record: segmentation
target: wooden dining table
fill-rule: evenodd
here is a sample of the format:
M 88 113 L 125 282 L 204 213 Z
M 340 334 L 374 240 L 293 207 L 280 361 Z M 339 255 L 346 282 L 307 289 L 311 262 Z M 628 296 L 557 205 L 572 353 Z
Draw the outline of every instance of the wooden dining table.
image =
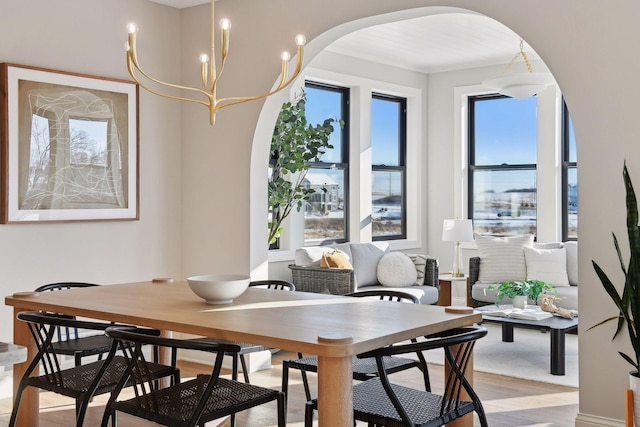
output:
M 352 398 L 352 355 L 384 346 L 453 328 L 470 325 L 481 321 L 481 315 L 476 313 L 460 314 L 445 312 L 444 307 L 426 305 L 393 303 L 340 296 L 301 292 L 278 292 L 257 288 L 250 288 L 230 304 L 210 305 L 192 293 L 185 280 L 172 283 L 158 283 L 149 281 L 66 290 L 61 292 L 21 293 L 5 297 L 5 304 L 14 307 L 14 312 L 41 310 L 154 328 L 163 330 L 242 342 L 250 342 L 274 348 L 317 355 L 319 359 L 318 378 L 318 420 L 321 427 L 353 427 Z M 38 426 L 39 408 L 38 392 L 29 388 L 22 398 L 18 426 Z M 28 362 L 33 358 L 36 348 L 25 323 L 14 320 L 14 343 L 28 347 Z M 27 366 L 26 362 L 14 366 L 14 391 Z M 473 426 L 473 418 L 471 414 L 448 425 L 455 426 Z M 468 375 L 472 381 L 472 368 Z

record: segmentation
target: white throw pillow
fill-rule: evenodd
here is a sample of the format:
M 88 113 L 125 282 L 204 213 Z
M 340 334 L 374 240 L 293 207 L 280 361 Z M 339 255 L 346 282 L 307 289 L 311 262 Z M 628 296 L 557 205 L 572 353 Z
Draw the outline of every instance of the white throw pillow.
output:
M 564 287 L 569 286 L 569 282 L 566 265 L 566 248 L 556 249 L 541 249 L 525 247 L 524 252 L 526 261 L 527 275 L 527 280 L 538 280 L 543 281 L 557 287 Z
M 417 272 L 413 261 L 405 253 L 395 251 L 389 252 L 382 256 L 379 261 L 377 267 L 377 277 L 380 284 L 384 286 L 395 287 L 402 287 L 414 285 L 417 279 Z
M 522 281 L 526 280 L 527 273 L 523 247 L 532 247 L 533 241 L 533 234 L 515 236 L 498 238 L 497 237 L 477 235 L 475 241 L 479 252 L 480 262 L 479 276 L 478 281 L 482 283 L 500 283 L 504 281 Z
M 388 246 L 388 242 L 373 242 L 371 243 L 353 243 L 350 245 L 351 253 L 351 260 L 354 270 L 355 279 L 358 287 L 378 284 L 377 274 L 376 270 L 379 261 L 387 251 Z

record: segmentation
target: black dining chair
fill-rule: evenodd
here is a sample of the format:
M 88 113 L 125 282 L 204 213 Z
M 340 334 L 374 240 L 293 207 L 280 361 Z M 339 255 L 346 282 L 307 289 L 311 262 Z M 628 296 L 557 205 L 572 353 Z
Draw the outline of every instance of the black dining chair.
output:
M 465 376 L 465 372 L 469 365 L 475 342 L 487 334 L 486 328 L 479 326 L 470 326 L 455 329 L 424 337 L 424 341 L 419 341 L 385 347 L 361 354 L 359 358 L 374 358 L 378 367 L 378 376 L 355 385 L 353 391 L 354 420 L 367 422 L 369 426 L 404 427 L 433 427 L 442 426 L 475 411 L 479 418 L 481 427 L 488 427 L 486 416 L 479 397 Z M 443 393 L 434 393 L 428 390 L 416 389 L 391 383 L 386 371 L 385 358 L 412 353 L 432 350 L 442 348 L 450 368 L 445 375 L 445 384 Z M 312 427 L 313 413 L 317 406 L 317 398 L 305 404 L 305 427 Z
M 26 322 L 35 341 L 38 351 L 28 366 L 18 385 L 14 401 L 9 427 L 14 427 L 24 390 L 29 386 L 74 398 L 76 403 L 76 412 L 75 426 L 82 426 L 89 403 L 93 396 L 111 392 L 118 385 L 126 370 L 128 363 L 124 357 L 116 354 L 116 346 L 112 343 L 108 356 L 104 359 L 65 369 L 55 348 L 53 339 L 59 328 L 75 328 L 103 332 L 114 324 L 108 323 L 80 320 L 65 315 L 41 312 L 21 312 L 16 316 L 19 321 Z M 145 375 L 154 381 L 164 377 L 171 377 L 175 384 L 180 382 L 180 371 L 174 367 L 152 363 L 148 365 Z
M 209 342 L 231 344 L 237 345 L 241 348 L 239 352 L 234 352 L 229 354 L 232 358 L 232 379 L 237 380 L 238 376 L 238 362 L 240 362 L 245 383 L 250 383 L 248 367 L 244 355 L 262 351 L 272 350 L 271 348 L 256 344 L 250 343 L 242 343 L 210 338 L 199 338 L 200 340 Z M 262 280 L 250 282 L 249 287 L 260 288 L 278 291 L 295 291 L 295 285 L 287 281 L 279 280 Z M 172 354 L 173 365 L 175 365 L 177 357 L 175 350 Z
M 83 331 L 77 328 L 63 327 L 57 327 L 52 343 L 57 355 L 73 356 L 75 360 L 75 365 L 80 366 L 84 357 L 97 355 L 99 360 L 110 351 L 112 340 L 106 337 L 102 331 L 96 334 L 95 332 Z M 35 289 L 35 292 L 56 291 L 62 291 L 71 289 L 98 286 L 97 284 L 80 282 L 59 282 L 41 286 Z
M 304 357 L 302 353 L 298 353 L 298 359 L 283 360 L 282 391 L 288 396 L 289 369 L 296 369 L 301 371 L 306 400 L 311 400 L 311 395 L 307 372 L 318 373 L 318 356 Z M 418 353 L 417 358 L 401 357 L 385 357 L 385 364 L 387 375 L 416 367 L 422 372 L 425 387 L 430 390 L 430 380 L 426 362 L 422 354 Z M 414 295 L 402 291 L 378 289 L 379 290 L 360 291 L 344 295 L 346 296 L 396 302 L 420 304 L 419 299 Z M 367 380 L 378 375 L 378 369 L 374 358 L 360 358 L 353 355 L 352 362 L 353 379 L 360 381 Z
M 111 327 L 106 330 L 106 335 L 117 341 L 119 349 L 128 361 L 126 372 L 115 389 L 106 405 L 102 426 L 106 427 L 110 418 L 114 419 L 118 411 L 149 420 L 166 426 L 181 427 L 203 426 L 206 422 L 235 414 L 241 411 L 274 401 L 277 403 L 278 427 L 286 427 L 286 412 L 283 392 L 220 377 L 223 359 L 226 354 L 238 353 L 240 349 L 239 345 L 218 343 L 195 339 L 178 339 L 159 337 L 160 331 L 133 327 Z M 207 375 L 199 375 L 192 379 L 160 389 L 155 386 L 153 381 L 149 381 L 146 373 L 150 364 L 145 357 L 141 347 L 146 344 L 191 350 L 197 350 L 213 354 L 214 360 L 212 371 Z M 135 392 L 121 398 L 119 394 L 128 381 L 132 381 Z

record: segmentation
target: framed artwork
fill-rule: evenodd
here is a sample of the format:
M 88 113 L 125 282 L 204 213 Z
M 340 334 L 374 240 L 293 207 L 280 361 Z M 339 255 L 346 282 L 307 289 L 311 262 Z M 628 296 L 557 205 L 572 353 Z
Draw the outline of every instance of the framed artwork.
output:
M 60 222 L 139 219 L 138 194 L 139 136 L 138 129 L 138 85 L 133 82 L 2 63 L 0 67 L 0 151 L 1 190 L 0 223 Z

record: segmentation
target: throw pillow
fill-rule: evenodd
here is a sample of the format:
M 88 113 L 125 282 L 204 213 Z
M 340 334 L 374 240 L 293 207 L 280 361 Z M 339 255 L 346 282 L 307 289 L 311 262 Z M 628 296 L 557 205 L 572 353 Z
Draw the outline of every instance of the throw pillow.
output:
M 320 264 L 320 267 L 325 268 L 336 268 L 353 269 L 348 257 L 343 251 L 336 249 L 331 252 L 325 252 L 322 257 Z
M 557 249 L 541 249 L 525 247 L 524 252 L 526 261 L 527 275 L 527 280 L 540 280 L 550 284 L 556 287 L 560 287 L 569 286 L 569 282 L 566 265 L 566 252 L 565 248 Z
M 500 238 L 489 236 L 478 235 L 475 240 L 479 252 L 480 262 L 479 276 L 478 281 L 482 283 L 500 283 L 504 281 L 525 281 L 527 272 L 523 248 L 532 246 L 533 242 L 533 235 L 527 234 Z
M 388 242 L 375 242 L 371 243 L 357 243 L 351 244 L 351 250 L 352 256 L 351 260 L 354 267 L 354 273 L 356 282 L 358 287 L 373 285 L 379 284 L 377 277 L 377 266 L 379 261 L 387 251 L 388 246 Z
M 382 256 L 379 261 L 377 267 L 377 277 L 380 284 L 384 286 L 397 287 L 402 287 L 414 285 L 417 279 L 417 274 L 415 266 L 412 260 L 405 253 L 394 251 L 396 252 L 389 252 Z
M 418 286 L 424 285 L 427 259 L 427 256 L 419 254 L 406 254 L 412 261 L 414 265 L 417 274 L 417 278 L 414 284 Z

